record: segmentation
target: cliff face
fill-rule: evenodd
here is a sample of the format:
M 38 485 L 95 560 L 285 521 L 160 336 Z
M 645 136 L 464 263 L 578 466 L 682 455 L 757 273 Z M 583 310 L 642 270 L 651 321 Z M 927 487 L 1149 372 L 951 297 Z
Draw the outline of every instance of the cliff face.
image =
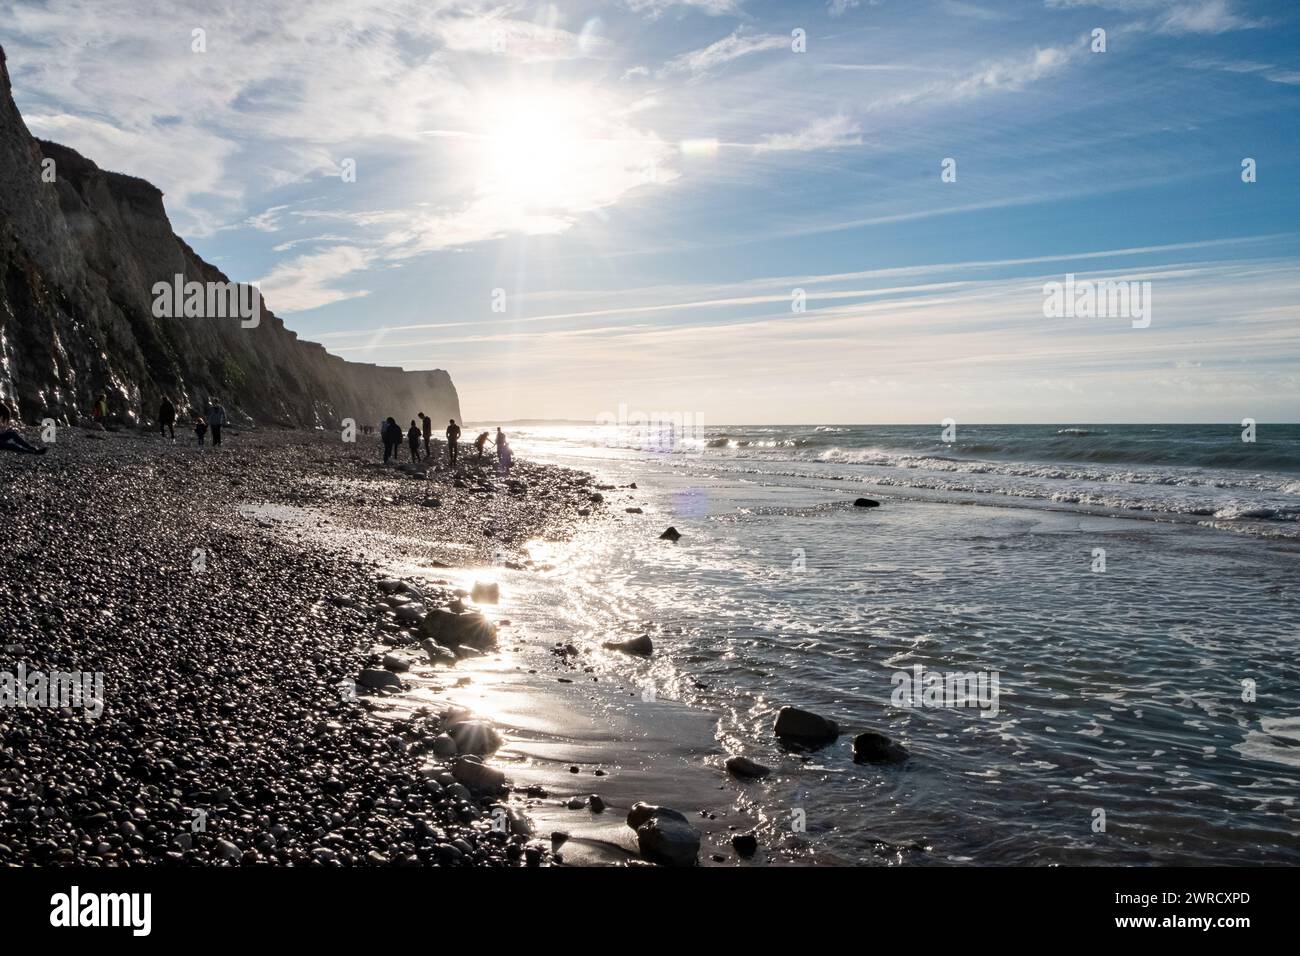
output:
M 219 396 L 234 421 L 336 429 L 345 417 L 367 425 L 391 414 L 403 424 L 422 410 L 438 422 L 461 417 L 457 393 L 445 370 L 414 371 L 344 361 L 315 343 L 300 341 L 262 302 L 258 326 L 245 328 L 239 317 L 154 317 L 155 284 L 182 275 L 185 282 L 213 283 L 230 281 L 172 232 L 159 189 L 140 179 L 103 170 L 71 149 L 32 138 L 15 106 L 3 52 L 0 48 L 0 395 L 27 421 L 75 422 L 87 414 L 96 394 L 107 394 L 111 413 L 127 422 L 154 418 L 161 394 L 169 394 L 181 414 L 202 408 L 209 396 Z

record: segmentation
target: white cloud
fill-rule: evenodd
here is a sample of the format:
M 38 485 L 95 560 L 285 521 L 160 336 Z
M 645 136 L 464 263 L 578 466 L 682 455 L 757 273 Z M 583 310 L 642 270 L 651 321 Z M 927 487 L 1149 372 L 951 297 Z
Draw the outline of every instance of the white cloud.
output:
M 744 28 L 738 28 L 733 33 L 703 48 L 678 55 L 666 63 L 661 72 L 665 74 L 681 73 L 700 74 L 737 59 L 759 52 L 790 48 L 791 38 L 787 35 L 760 35 L 747 33 Z
M 336 287 L 338 280 L 365 269 L 370 263 L 371 257 L 366 251 L 354 246 L 341 245 L 316 253 L 301 256 L 278 265 L 267 275 L 254 281 L 270 307 L 278 313 L 291 313 L 368 295 L 366 290 L 343 290 Z
M 793 151 L 804 152 L 862 144 L 861 129 L 857 122 L 846 116 L 838 115 L 816 119 L 796 132 L 768 135 L 755 147 L 758 152 Z

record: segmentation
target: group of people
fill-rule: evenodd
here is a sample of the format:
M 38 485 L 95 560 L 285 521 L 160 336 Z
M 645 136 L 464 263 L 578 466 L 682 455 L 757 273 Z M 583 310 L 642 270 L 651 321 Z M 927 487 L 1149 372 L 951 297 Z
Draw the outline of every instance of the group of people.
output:
M 432 457 L 431 441 L 432 433 L 432 420 L 421 411 L 418 415 L 420 425 L 413 419 L 405 434 L 393 417 L 387 418 L 380 426 L 380 433 L 384 446 L 384 463 L 395 460 L 404 436 L 408 444 L 412 461 L 418 461 L 421 457 L 421 439 L 423 444 L 423 456 L 426 460 Z M 512 462 L 512 452 L 504 432 L 498 427 L 495 440 L 491 439 L 490 432 L 485 431 L 479 434 L 474 442 L 478 462 L 482 460 L 486 444 L 491 440 L 497 452 L 499 471 L 508 476 Z M 457 463 L 462 432 L 455 419 L 450 419 L 445 431 L 449 467 L 454 469 Z
M 207 433 L 211 432 L 212 444 L 215 448 L 221 445 L 222 429 L 227 423 L 227 416 L 224 407 L 216 397 L 211 397 L 208 402 L 203 414 L 195 417 L 193 427 L 198 446 L 204 446 Z M 160 401 L 158 416 L 159 434 L 175 441 L 175 424 L 177 416 L 176 408 L 165 394 Z

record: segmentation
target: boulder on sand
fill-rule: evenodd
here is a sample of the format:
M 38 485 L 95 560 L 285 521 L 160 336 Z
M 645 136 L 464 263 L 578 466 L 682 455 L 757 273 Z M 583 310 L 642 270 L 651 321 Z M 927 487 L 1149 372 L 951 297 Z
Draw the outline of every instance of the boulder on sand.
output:
M 868 731 L 858 735 L 853 739 L 854 763 L 900 763 L 908 759 L 909 753 L 903 746 L 894 742 L 887 735 Z
M 606 649 L 639 656 L 650 656 L 653 651 L 653 644 L 649 635 L 643 635 L 623 641 L 605 641 L 602 646 Z
M 493 650 L 497 645 L 497 628 L 478 611 L 455 612 L 443 609 L 434 609 L 427 614 L 421 626 L 421 636 L 429 638 L 444 646 L 466 645 L 481 650 Z
M 498 749 L 503 742 L 500 735 L 489 721 L 478 719 L 461 720 L 445 723 L 446 731 L 456 743 L 459 753 L 483 755 L 491 753 Z
M 674 526 L 670 526 L 659 536 L 660 540 L 666 540 L 676 542 L 681 538 L 681 535 Z
M 872 499 L 859 497 L 854 502 L 854 506 L 859 507 L 872 508 L 880 506 L 880 502 Z
M 399 678 L 391 671 L 374 668 L 363 669 L 357 680 L 358 684 L 366 688 L 374 690 L 389 688 L 400 690 L 402 686 Z
M 439 644 L 431 638 L 425 638 L 419 645 L 426 653 L 431 663 L 455 664 L 457 656 L 451 649 Z
M 637 802 L 629 812 L 626 823 L 637 832 L 638 844 L 642 856 L 649 861 L 670 866 L 692 866 L 696 865 L 701 839 L 700 834 L 678 810 Z
M 505 774 L 501 771 L 476 761 L 462 757 L 453 762 L 452 774 L 456 781 L 473 791 L 489 794 L 496 794 L 505 790 Z
M 725 765 L 727 770 L 735 776 L 743 778 L 757 779 L 765 777 L 771 773 L 770 768 L 746 757 L 739 755 L 728 757 Z
M 774 733 L 782 742 L 802 747 L 818 747 L 834 741 L 839 735 L 838 727 L 835 722 L 814 713 L 790 706 L 780 708 L 775 722 Z

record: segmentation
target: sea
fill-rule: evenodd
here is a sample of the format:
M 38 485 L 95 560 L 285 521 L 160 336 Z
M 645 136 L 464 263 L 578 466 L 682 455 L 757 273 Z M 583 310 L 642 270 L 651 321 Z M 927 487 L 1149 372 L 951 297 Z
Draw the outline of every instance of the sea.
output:
M 516 609 L 539 640 L 573 643 L 643 700 L 700 710 L 720 755 L 744 754 L 775 769 L 768 781 L 727 784 L 775 859 L 862 865 L 1295 864 L 1300 851 L 1300 425 L 956 425 L 803 425 L 712 427 L 526 424 L 505 427 L 517 457 L 591 470 L 605 487 L 603 506 L 570 541 L 537 543 L 535 556 L 548 581 Z M 771 732 L 776 711 L 789 704 L 836 720 L 842 737 L 820 751 L 789 750 Z M 852 738 L 869 730 L 887 735 L 911 754 L 902 764 L 854 763 Z M 645 660 L 602 648 L 604 643 L 649 633 L 655 653 Z M 675 544 L 658 537 L 670 525 L 682 535 Z

